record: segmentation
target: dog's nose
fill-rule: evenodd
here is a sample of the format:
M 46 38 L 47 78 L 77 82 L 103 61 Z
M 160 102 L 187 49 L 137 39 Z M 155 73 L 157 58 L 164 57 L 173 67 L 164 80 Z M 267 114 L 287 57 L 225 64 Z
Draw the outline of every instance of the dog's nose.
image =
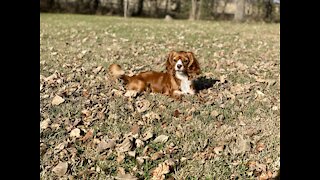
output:
M 180 64 L 178 64 L 177 67 L 179 69 L 183 66 Z

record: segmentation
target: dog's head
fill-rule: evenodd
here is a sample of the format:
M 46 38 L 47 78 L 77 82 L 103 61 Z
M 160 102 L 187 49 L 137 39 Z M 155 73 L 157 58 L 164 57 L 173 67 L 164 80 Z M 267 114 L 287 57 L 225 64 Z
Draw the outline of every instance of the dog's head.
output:
M 166 65 L 166 70 L 170 73 L 172 74 L 176 72 L 183 72 L 191 76 L 200 74 L 200 68 L 199 64 L 194 55 L 192 52 L 178 51 L 171 51 L 168 56 L 167 58 Z

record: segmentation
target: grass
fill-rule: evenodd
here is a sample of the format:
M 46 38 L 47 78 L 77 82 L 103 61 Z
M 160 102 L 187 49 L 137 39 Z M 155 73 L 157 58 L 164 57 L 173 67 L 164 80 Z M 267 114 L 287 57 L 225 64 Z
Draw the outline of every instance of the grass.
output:
M 40 157 L 40 179 L 54 179 L 58 177 L 52 170 L 60 161 L 68 161 L 68 170 L 61 178 L 88 179 L 110 179 L 118 175 L 119 167 L 125 168 L 125 172 L 142 179 L 152 179 L 151 170 L 169 158 L 177 160 L 174 168 L 166 177 L 172 176 L 176 179 L 254 179 L 262 174 L 256 168 L 250 169 L 246 163 L 253 161 L 266 165 L 266 170 L 275 175 L 279 169 L 280 143 L 280 35 L 279 24 L 251 23 L 238 24 L 230 22 L 176 20 L 166 21 L 159 19 L 127 18 L 104 16 L 57 14 L 42 14 L 40 16 L 40 79 L 41 116 L 40 123 L 49 118 L 51 125 L 40 130 L 40 145 L 45 147 Z M 144 70 L 164 71 L 163 65 L 169 50 L 185 50 L 194 52 L 201 66 L 203 77 L 219 80 L 222 75 L 227 81 L 223 83 L 218 82 L 206 89 L 201 90 L 198 95 L 191 97 L 184 97 L 182 101 L 175 101 L 163 95 L 145 93 L 135 98 L 124 97 L 122 84 L 110 80 L 106 68 L 112 63 L 118 63 L 128 72 L 140 72 Z M 178 150 L 155 161 L 146 160 L 140 165 L 135 158 L 126 155 L 123 162 L 117 162 L 117 151 L 110 149 L 98 154 L 95 140 L 114 139 L 119 145 L 130 131 L 133 124 L 140 124 L 140 137 L 151 128 L 154 135 L 152 139 L 162 134 L 169 136 L 169 140 L 161 145 L 146 141 L 143 147 L 133 147 L 132 151 L 136 150 L 136 157 L 142 156 L 143 149 L 147 145 L 153 149 L 152 153 L 167 149 L 172 142 Z M 94 131 L 93 136 L 85 142 L 70 136 L 70 131 L 75 128 L 81 129 L 81 138 L 90 130 Z M 144 112 L 137 112 L 136 102 L 147 100 L 150 105 Z M 56 95 L 63 97 L 66 101 L 56 107 L 51 104 L 52 98 Z M 210 150 L 222 144 L 226 145 L 221 155 L 216 154 Z M 249 150 L 242 150 L 240 135 L 247 142 L 251 144 Z M 68 144 L 58 152 L 53 150 L 64 141 Z M 255 150 L 258 142 L 263 142 L 264 148 L 260 151 Z M 148 118 L 149 113 L 159 114 L 160 119 Z M 57 73 L 52 82 L 43 79 Z M 87 117 L 81 112 L 86 109 L 92 114 Z M 92 71 L 102 65 L 102 70 L 96 74 Z M 203 158 L 210 153 L 214 153 L 213 158 Z M 212 116 L 211 111 L 218 111 L 218 116 Z M 177 117 L 173 117 L 176 110 L 180 113 Z M 115 89 L 121 95 L 114 95 Z M 267 84 L 271 80 L 276 83 Z M 187 158 L 182 162 L 181 157 Z

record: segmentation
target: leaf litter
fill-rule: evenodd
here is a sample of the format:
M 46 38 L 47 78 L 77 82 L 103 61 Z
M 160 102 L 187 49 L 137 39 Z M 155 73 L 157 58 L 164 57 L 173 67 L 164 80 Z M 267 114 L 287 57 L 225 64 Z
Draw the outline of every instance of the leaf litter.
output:
M 40 86 L 40 145 L 41 153 L 40 174 L 42 178 L 52 177 L 51 171 L 58 176 L 72 177 L 76 179 L 96 179 L 100 177 L 107 179 L 144 179 L 148 176 L 152 179 L 167 179 L 172 175 L 177 179 L 184 179 L 191 171 L 195 178 L 214 175 L 211 169 L 215 168 L 215 175 L 220 175 L 231 167 L 234 177 L 239 177 L 241 165 L 249 160 L 253 162 L 240 179 L 252 179 L 252 176 L 262 179 L 275 177 L 279 168 L 279 142 L 273 139 L 279 139 L 279 109 L 280 105 L 279 90 L 279 68 L 278 45 L 259 45 L 266 48 L 255 52 L 255 46 L 238 47 L 228 43 L 231 41 L 222 38 L 238 36 L 236 42 L 242 45 L 252 38 L 253 29 L 245 29 L 241 35 L 226 36 L 220 27 L 206 28 L 218 34 L 212 36 L 214 42 L 207 38 L 205 43 L 201 42 L 202 34 L 210 33 L 199 29 L 199 39 L 191 42 L 186 42 L 172 43 L 171 33 L 153 37 L 162 37 L 167 44 L 158 44 L 161 50 L 157 49 L 152 43 L 118 34 L 113 28 L 120 28 L 118 25 L 104 27 L 107 33 L 102 39 L 95 27 L 85 28 L 81 25 L 82 30 L 77 30 L 78 26 L 73 26 L 72 30 L 61 30 L 62 23 L 56 23 L 53 28 L 47 30 L 50 20 L 47 21 L 41 21 L 41 34 L 50 34 L 48 41 L 43 41 L 45 35 L 41 35 Z M 195 97 L 185 96 L 180 103 L 166 97 L 155 94 L 126 91 L 121 82 L 112 81 L 106 70 L 109 63 L 116 62 L 128 70 L 128 74 L 148 70 L 164 70 L 162 63 L 166 57 L 168 48 L 189 49 L 197 55 L 202 68 L 205 87 Z M 75 40 L 74 44 L 82 48 L 67 46 L 63 54 L 59 50 L 61 44 L 55 38 L 58 34 L 69 37 L 71 33 Z M 95 36 L 103 42 L 101 46 L 90 47 L 85 44 L 96 44 Z M 191 28 L 182 28 L 181 32 L 186 38 Z M 276 42 L 277 33 L 273 32 L 270 40 Z M 264 160 L 265 154 L 272 154 L 271 160 Z M 149 30 L 155 28 L 146 24 L 144 28 Z M 269 41 L 260 35 L 260 42 Z M 173 27 L 164 29 L 173 33 Z M 264 26 L 263 32 L 267 32 L 268 27 Z M 133 52 L 123 50 L 132 48 Z M 218 164 L 224 163 L 224 166 L 215 166 Z M 121 173 L 117 174 L 117 169 L 121 169 Z M 201 49 L 194 48 L 201 44 Z M 81 32 L 74 35 L 75 30 Z M 227 27 L 222 22 L 221 27 Z M 155 56 L 154 51 L 160 52 Z M 83 172 L 81 168 L 88 169 Z M 214 62 L 215 66 L 210 66 Z M 266 148 L 271 146 L 276 148 Z

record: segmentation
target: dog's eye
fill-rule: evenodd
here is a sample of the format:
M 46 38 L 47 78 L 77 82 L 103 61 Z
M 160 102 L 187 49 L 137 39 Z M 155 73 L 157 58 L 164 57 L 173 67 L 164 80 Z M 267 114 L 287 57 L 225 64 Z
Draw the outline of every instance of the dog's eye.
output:
M 176 61 L 177 63 L 177 59 L 173 59 L 175 63 Z
M 185 59 L 184 62 L 188 62 L 188 59 Z

